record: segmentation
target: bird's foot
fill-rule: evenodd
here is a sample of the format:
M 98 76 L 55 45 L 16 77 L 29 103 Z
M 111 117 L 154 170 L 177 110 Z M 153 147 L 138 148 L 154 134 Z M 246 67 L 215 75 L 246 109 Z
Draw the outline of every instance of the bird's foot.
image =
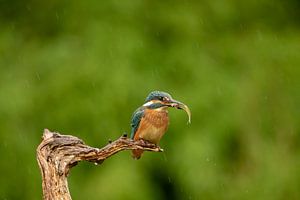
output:
M 156 149 L 156 151 L 161 152 L 165 151 L 156 144 L 149 141 L 145 140 L 141 138 L 138 140 L 138 143 L 142 146 L 147 147 L 152 149 Z
M 140 137 L 139 141 L 141 144 L 145 146 L 150 145 L 156 145 L 148 141 L 141 138 Z

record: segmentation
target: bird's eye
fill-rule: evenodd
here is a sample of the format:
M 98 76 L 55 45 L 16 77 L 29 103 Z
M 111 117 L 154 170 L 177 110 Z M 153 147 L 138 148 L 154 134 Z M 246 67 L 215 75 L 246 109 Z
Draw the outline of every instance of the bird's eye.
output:
M 163 97 L 163 99 L 161 100 L 165 101 L 169 101 L 169 98 L 167 97 Z
M 164 97 L 160 96 L 159 99 L 160 101 L 164 101 L 165 100 Z

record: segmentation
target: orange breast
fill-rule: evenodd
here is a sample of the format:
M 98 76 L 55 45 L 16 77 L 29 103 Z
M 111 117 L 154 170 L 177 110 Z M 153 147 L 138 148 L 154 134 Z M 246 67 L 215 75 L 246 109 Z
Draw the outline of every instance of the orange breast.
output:
M 158 144 L 161 138 L 167 130 L 169 122 L 168 114 L 167 110 L 152 110 L 148 109 L 150 110 L 145 110 L 145 114 L 143 118 L 142 118 L 138 129 L 135 135 L 134 139 L 137 140 L 141 138 L 155 144 Z

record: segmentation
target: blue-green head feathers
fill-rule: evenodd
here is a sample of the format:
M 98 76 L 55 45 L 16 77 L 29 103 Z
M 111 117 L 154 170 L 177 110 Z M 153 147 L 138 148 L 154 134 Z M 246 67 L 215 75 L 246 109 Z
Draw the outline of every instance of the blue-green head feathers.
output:
M 170 99 L 172 99 L 171 95 L 165 92 L 159 91 L 152 91 L 147 97 L 145 101 L 146 102 L 148 102 L 152 100 L 161 100 L 165 97 L 166 97 Z

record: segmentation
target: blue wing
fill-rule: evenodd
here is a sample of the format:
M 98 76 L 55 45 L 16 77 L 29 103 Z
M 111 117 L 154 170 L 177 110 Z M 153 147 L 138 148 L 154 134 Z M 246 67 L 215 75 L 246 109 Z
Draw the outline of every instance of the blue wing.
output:
M 131 134 L 130 138 L 133 139 L 138 128 L 140 123 L 141 119 L 144 115 L 145 108 L 143 107 L 138 108 L 135 112 L 134 112 L 132 117 L 131 124 L 132 129 L 131 130 Z

